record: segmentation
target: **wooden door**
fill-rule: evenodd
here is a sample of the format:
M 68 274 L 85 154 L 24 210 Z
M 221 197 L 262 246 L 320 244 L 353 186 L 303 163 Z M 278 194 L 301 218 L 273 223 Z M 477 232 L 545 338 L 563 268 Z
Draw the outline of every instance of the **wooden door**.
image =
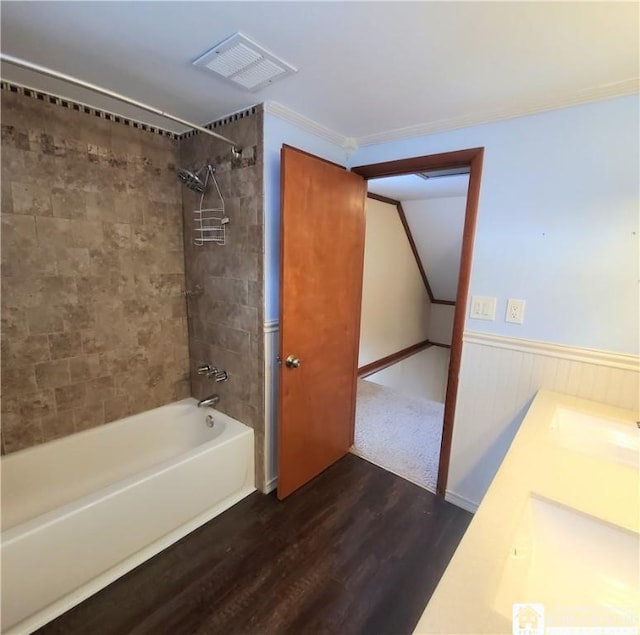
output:
M 364 249 L 366 182 L 362 177 L 333 164 L 288 146 L 283 146 L 281 154 L 281 222 L 280 367 L 278 442 L 278 498 L 283 499 L 346 454 L 353 441 Z

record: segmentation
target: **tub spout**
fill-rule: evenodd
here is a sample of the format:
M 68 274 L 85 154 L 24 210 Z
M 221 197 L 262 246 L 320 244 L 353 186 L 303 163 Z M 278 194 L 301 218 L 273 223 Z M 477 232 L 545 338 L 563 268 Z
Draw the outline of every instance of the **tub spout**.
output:
M 199 401 L 197 405 L 200 407 L 213 407 L 219 402 L 220 398 L 216 393 Z

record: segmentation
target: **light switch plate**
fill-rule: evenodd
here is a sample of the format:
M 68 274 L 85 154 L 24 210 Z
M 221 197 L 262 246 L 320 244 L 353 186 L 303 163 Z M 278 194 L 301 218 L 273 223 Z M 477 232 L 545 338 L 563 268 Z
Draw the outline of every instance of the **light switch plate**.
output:
M 525 300 L 519 299 L 513 299 L 509 298 L 507 303 L 507 307 L 505 321 L 511 323 L 522 324 L 524 320 L 525 304 Z
M 495 320 L 496 298 L 487 296 L 472 296 L 471 305 L 470 318 L 477 319 L 488 320 L 490 321 Z

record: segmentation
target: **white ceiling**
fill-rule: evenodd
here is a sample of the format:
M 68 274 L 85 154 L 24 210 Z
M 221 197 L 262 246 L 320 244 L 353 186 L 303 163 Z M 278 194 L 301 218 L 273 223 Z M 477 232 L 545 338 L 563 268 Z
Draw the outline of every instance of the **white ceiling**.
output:
M 409 201 L 403 202 L 403 209 L 434 297 L 439 300 L 456 301 L 466 201 L 466 196 L 461 196 Z
M 413 175 L 406 175 L 371 179 L 367 181 L 368 191 L 377 194 L 403 202 L 411 200 L 420 200 L 445 197 L 466 196 L 469 177 L 468 175 L 459 175 L 428 179 Z
M 446 129 L 636 91 L 638 86 L 638 2 L 154 2 L 6 2 L 1 3 L 2 51 L 74 75 L 201 124 L 259 102 L 275 101 L 343 136 L 355 138 L 361 144 L 415 133 Z M 251 95 L 191 65 L 198 56 L 236 31 L 240 30 L 299 69 L 297 74 Z M 2 77 L 157 124 L 158 120 L 82 90 L 3 64 Z M 165 120 L 165 128 L 181 131 L 180 127 Z

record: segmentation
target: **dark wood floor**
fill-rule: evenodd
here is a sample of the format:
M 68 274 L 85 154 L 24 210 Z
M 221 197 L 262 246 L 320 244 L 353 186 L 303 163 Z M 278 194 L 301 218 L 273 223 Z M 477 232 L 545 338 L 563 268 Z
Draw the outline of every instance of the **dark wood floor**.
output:
M 401 635 L 412 631 L 470 521 L 471 514 L 441 500 L 426 491 L 351 454 L 283 502 L 257 492 L 38 631 L 41 635 L 206 634 L 306 634 L 327 633 L 345 635 L 353 633 Z

